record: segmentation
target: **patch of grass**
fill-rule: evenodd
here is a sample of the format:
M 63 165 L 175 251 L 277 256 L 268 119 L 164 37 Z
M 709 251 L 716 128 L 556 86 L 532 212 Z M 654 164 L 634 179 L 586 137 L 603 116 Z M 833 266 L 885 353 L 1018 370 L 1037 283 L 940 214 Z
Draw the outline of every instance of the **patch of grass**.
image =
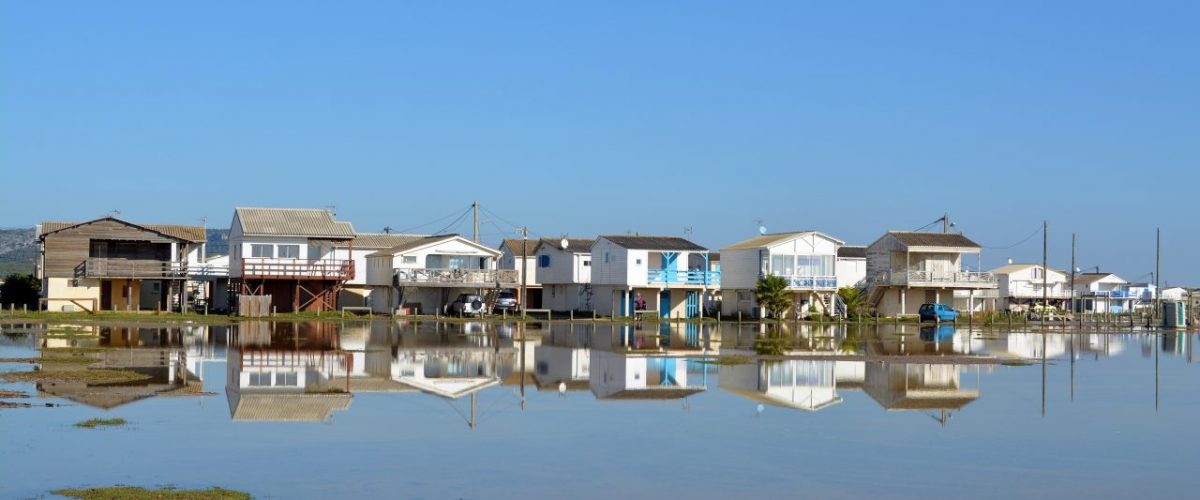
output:
M 92 429 L 103 426 L 108 427 L 122 426 L 128 423 L 124 418 L 112 418 L 108 419 L 95 418 L 73 424 L 75 427 Z
M 117 500 L 121 499 L 142 500 L 244 500 L 252 498 L 249 494 L 243 492 L 215 487 L 203 490 L 182 490 L 171 488 L 148 489 L 130 486 L 114 486 L 101 488 L 65 489 L 56 490 L 51 492 L 58 495 L 86 500 Z
M 0 389 L 0 398 L 27 398 L 30 396 L 21 392 L 16 391 L 12 391 Z
M 70 382 L 83 382 L 89 384 L 114 384 L 140 381 L 150 379 L 149 375 L 123 370 L 97 369 L 80 369 L 76 370 L 43 370 L 19 372 L 7 372 L 0 375 L 0 380 L 11 382 L 51 382 L 55 383 Z

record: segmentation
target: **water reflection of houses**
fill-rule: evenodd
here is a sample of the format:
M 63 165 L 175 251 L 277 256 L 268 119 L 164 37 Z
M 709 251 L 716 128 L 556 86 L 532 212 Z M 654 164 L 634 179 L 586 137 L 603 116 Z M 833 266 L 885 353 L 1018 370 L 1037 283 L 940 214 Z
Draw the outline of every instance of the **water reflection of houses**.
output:
M 763 403 L 781 407 L 809 411 L 817 411 L 843 402 L 837 391 L 837 360 L 814 360 L 788 359 L 784 360 L 758 360 L 751 363 L 736 365 L 725 365 L 720 368 L 719 387 L 732 393 Z
M 195 394 L 201 387 L 202 366 L 189 362 L 189 353 L 183 344 L 189 329 L 148 326 L 105 326 L 95 325 L 76 332 L 94 331 L 97 335 L 80 339 L 74 334 L 71 339 L 43 337 L 42 346 L 46 352 L 65 347 L 100 347 L 105 349 L 82 353 L 97 362 L 88 367 L 134 372 L 149 377 L 143 380 L 113 384 L 97 384 L 80 381 L 37 383 L 38 392 L 98 408 L 110 409 L 144 399 L 164 394 Z M 41 365 L 43 371 L 77 370 L 80 365 L 48 362 Z
M 593 349 L 590 354 L 589 369 L 590 387 L 594 395 L 601 400 L 670 400 L 684 398 L 707 390 L 702 381 L 690 383 L 687 359 L 676 356 L 630 352 L 612 352 Z
M 232 419 L 236 421 L 326 421 L 334 411 L 348 410 L 351 400 L 348 385 L 336 385 L 339 373 L 345 381 L 353 359 L 340 351 L 337 325 L 329 323 L 299 323 L 245 322 L 240 325 L 237 346 L 227 349 L 227 382 L 226 391 Z
M 543 333 L 540 345 L 534 347 L 533 377 L 539 390 L 543 389 L 573 391 L 590 390 L 591 337 L 587 331 L 587 326 L 562 323 L 550 323 L 548 332 Z
M 980 365 L 965 365 L 952 362 L 942 363 L 873 362 L 866 362 L 864 391 L 887 411 L 939 411 L 935 418 L 945 425 L 951 411 L 959 410 L 980 397 L 979 385 Z M 963 370 L 974 373 L 974 385 L 963 383 Z

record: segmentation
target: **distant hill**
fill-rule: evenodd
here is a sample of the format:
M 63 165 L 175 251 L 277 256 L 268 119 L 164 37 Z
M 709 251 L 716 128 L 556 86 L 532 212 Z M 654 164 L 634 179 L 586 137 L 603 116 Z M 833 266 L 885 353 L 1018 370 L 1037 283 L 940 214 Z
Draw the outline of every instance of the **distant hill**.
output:
M 32 273 L 37 256 L 37 246 L 35 236 L 35 228 L 0 229 L 0 276 L 6 276 L 12 273 Z

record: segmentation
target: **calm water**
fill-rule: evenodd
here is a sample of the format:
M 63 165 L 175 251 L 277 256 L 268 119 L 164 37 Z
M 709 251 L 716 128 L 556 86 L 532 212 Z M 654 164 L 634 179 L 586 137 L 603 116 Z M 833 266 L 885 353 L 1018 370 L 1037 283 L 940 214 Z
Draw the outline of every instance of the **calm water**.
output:
M 150 374 L 150 381 L 118 386 L 3 384 L 35 396 L 24 401 L 63 406 L 0 410 L 0 498 L 38 497 L 53 488 L 120 484 L 234 488 L 265 498 L 396 497 L 402 498 L 655 497 L 715 498 L 753 494 L 765 497 L 1012 497 L 1177 497 L 1194 495 L 1200 454 L 1200 360 L 1197 334 L 1126 332 L 1089 333 L 973 332 L 964 327 L 799 327 L 781 332 L 786 360 L 756 359 L 754 327 L 645 324 L 640 326 L 449 324 L 366 321 L 341 323 L 245 323 L 238 326 L 150 325 L 4 325 L 0 357 L 36 357 L 38 347 L 108 347 L 96 354 L 106 366 Z M 93 417 L 122 417 L 132 422 L 124 428 L 78 430 L 73 423 Z M 718 355 L 745 355 L 747 363 L 731 365 L 704 362 Z M 29 364 L 2 364 L 0 370 L 28 370 Z

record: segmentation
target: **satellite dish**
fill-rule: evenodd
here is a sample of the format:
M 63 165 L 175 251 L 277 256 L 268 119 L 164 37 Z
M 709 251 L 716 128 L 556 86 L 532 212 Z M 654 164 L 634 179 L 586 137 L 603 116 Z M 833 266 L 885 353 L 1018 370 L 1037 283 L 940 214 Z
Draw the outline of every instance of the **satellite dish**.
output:
M 569 240 L 565 237 L 563 237 L 560 241 L 560 247 L 564 250 L 568 249 L 569 244 Z
M 558 386 L 558 391 L 560 394 L 564 394 L 566 392 L 567 388 L 565 382 L 560 382 Z
M 1007 262 L 1009 265 L 1013 264 L 1013 259 L 1008 257 Z
M 760 235 L 764 235 L 767 233 L 767 229 L 765 226 L 761 226 L 761 224 L 758 229 Z

